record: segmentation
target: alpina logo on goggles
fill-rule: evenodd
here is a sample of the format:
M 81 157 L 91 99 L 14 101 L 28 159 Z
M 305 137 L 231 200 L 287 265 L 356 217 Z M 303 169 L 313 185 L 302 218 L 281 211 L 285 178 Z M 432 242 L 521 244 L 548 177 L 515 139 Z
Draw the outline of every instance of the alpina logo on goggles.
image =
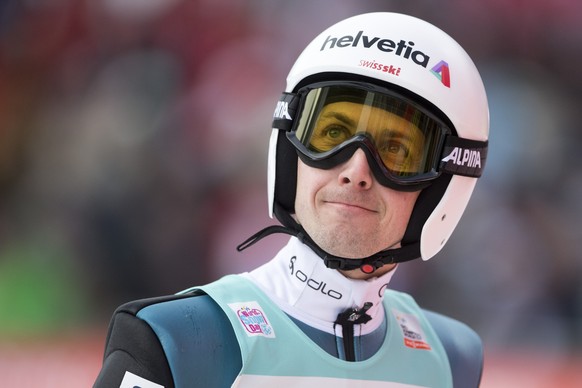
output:
M 453 135 L 453 131 L 442 121 L 418 104 L 400 95 L 371 84 L 347 82 L 342 84 L 322 83 L 300 89 L 297 94 L 284 93 L 277 106 L 274 116 L 273 127 L 286 131 L 286 136 L 296 149 L 303 162 L 313 167 L 326 169 L 334 167 L 348 160 L 358 148 L 365 152 L 370 167 L 376 178 L 382 185 L 400 190 L 417 190 L 422 189 L 444 172 L 460 175 L 476 177 L 480 176 L 485 162 L 487 143 L 459 138 Z

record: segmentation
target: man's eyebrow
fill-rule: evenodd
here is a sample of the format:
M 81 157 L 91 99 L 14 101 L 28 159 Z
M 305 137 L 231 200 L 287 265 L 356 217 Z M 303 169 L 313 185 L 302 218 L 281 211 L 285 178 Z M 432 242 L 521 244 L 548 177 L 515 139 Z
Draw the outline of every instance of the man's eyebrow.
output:
M 411 142 L 416 140 L 416 136 L 413 135 L 410 130 L 405 130 L 394 128 L 390 126 L 386 126 L 386 127 L 379 130 L 377 134 L 388 134 L 390 138 L 395 138 Z M 338 111 L 330 111 L 323 114 L 321 118 L 327 119 L 334 118 L 353 128 L 357 128 L 357 122 L 350 116 L 342 112 Z
M 384 128 L 377 132 L 381 135 L 388 135 L 390 138 L 404 140 L 411 142 L 412 142 L 417 138 L 413 135 L 412 135 L 410 131 L 406 130 L 395 129 L 389 128 Z
M 336 111 L 330 111 L 322 115 L 322 118 L 334 118 L 350 126 L 355 127 L 356 125 L 356 121 L 354 120 L 349 116 L 344 113 Z

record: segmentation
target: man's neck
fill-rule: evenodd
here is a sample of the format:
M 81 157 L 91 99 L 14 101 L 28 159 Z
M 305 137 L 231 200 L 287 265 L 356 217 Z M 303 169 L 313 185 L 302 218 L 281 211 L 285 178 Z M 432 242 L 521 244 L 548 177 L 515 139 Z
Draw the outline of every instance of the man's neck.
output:
M 366 302 L 371 302 L 372 306 L 367 312 L 373 318 L 366 324 L 361 327 L 360 334 L 367 334 L 379 327 L 382 322 L 384 315 L 382 304 L 383 293 L 392 277 L 394 270 L 377 277 L 364 280 L 348 278 L 338 271 L 325 267 L 322 259 L 297 239 L 293 237 L 285 247 L 269 262 L 245 275 L 256 284 L 285 312 L 295 318 L 313 327 L 334 334 L 334 323 L 338 315 L 349 308 L 360 309 Z

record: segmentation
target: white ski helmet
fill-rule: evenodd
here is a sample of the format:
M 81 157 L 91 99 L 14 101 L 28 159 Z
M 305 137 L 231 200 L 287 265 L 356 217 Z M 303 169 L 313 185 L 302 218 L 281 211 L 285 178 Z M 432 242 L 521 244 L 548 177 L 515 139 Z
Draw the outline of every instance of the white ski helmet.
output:
M 384 90 L 389 94 L 394 94 L 432 118 L 438 127 L 446 127 L 449 132 L 442 135 L 430 181 L 424 182 L 402 242 L 402 248 L 380 252 L 377 256 L 368 258 L 360 266 L 367 265 L 365 272 L 371 272 L 382 264 L 420 258 L 427 260 L 439 252 L 452 233 L 463 213 L 485 164 L 489 126 L 489 114 L 486 94 L 479 72 L 465 50 L 448 35 L 436 27 L 420 19 L 402 14 L 380 12 L 358 15 L 339 22 L 325 30 L 308 45 L 297 59 L 288 76 L 286 89 L 275 111 L 269 151 L 268 186 L 270 217 L 276 216 L 282 224 L 291 229 L 300 228 L 290 215 L 294 213 L 297 157 L 305 157 L 290 140 L 289 133 L 295 130 L 307 107 L 306 96 L 301 90 L 319 85 L 346 85 L 360 87 L 364 90 Z M 332 268 L 346 268 L 339 257 L 340 262 L 332 260 L 327 264 Z M 401 190 L 411 190 L 416 187 L 403 185 Z M 310 240 L 302 231 L 298 236 Z M 371 153 L 367 152 L 368 160 L 371 161 Z M 328 256 L 324 251 L 317 251 L 324 256 Z

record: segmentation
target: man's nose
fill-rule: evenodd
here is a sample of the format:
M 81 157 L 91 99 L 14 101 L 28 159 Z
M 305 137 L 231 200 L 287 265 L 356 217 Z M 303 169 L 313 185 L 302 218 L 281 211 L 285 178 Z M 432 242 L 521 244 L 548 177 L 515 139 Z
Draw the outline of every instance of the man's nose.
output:
M 373 176 L 365 152 L 361 149 L 357 149 L 348 161 L 341 165 L 340 166 L 340 172 L 338 177 L 340 185 L 354 185 L 360 189 L 368 189 L 372 186 L 373 180 Z

